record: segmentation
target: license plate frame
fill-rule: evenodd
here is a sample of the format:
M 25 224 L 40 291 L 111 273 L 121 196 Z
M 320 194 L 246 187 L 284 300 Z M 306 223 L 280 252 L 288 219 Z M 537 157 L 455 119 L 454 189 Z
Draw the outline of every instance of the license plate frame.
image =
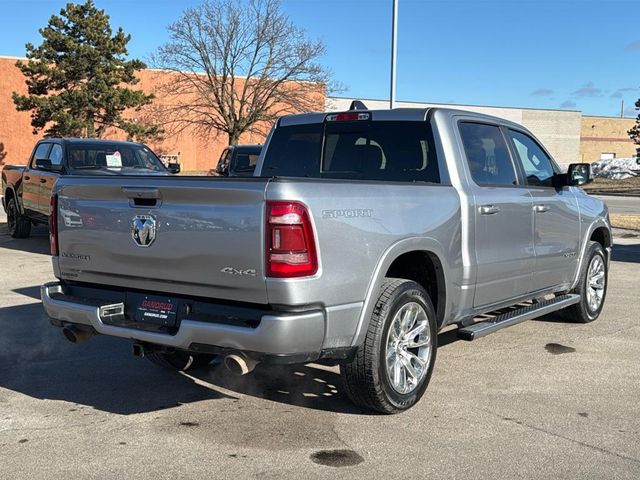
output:
M 170 327 L 175 327 L 178 319 L 178 311 L 180 303 L 177 299 L 164 296 L 137 294 L 135 295 L 127 295 L 127 302 L 131 309 L 131 320 L 137 323 L 144 324 L 149 324 Z

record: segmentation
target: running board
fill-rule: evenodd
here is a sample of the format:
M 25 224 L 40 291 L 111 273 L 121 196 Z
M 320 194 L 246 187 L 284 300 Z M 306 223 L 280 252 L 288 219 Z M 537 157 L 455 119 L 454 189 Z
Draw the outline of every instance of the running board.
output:
M 465 327 L 460 328 L 457 332 L 458 338 L 469 341 L 482 337 L 501 329 L 541 316 L 577 303 L 580 301 L 580 295 L 570 294 L 560 296 L 501 314 L 489 320 L 477 322 Z

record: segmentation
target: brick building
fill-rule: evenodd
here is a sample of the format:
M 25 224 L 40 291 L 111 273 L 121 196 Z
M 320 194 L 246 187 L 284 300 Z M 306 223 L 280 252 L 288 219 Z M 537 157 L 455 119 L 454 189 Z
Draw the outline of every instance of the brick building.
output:
M 580 157 L 581 161 L 586 162 L 593 162 L 601 159 L 612 158 L 631 157 L 636 156 L 636 149 L 637 147 L 629 137 L 628 132 L 635 123 L 635 119 L 629 118 L 623 118 L 592 116 L 583 116 L 581 124 Z
M 26 93 L 25 77 L 15 65 L 17 57 L 0 57 L 0 169 L 2 164 L 25 164 L 36 141 L 41 138 L 42 134 L 36 135 L 32 133 L 29 112 L 17 112 L 12 99 L 12 92 Z M 223 133 L 204 139 L 190 128 L 178 135 L 170 136 L 159 142 L 147 142 L 156 153 L 179 158 L 183 171 L 205 171 L 214 167 L 222 151 L 227 145 L 227 135 Z M 156 94 L 156 101 L 161 104 L 163 100 L 157 91 L 158 86 L 165 82 L 170 73 L 150 69 L 141 71 L 138 75 L 140 82 L 131 88 Z M 265 125 L 264 134 L 247 133 L 241 137 L 241 143 L 262 143 L 269 128 Z M 319 87 L 317 94 L 317 110 L 323 110 L 325 101 L 324 88 Z M 107 138 L 126 139 L 126 134 L 114 129 L 107 132 Z
M 637 148 L 629 138 L 627 132 L 636 120 L 628 118 L 584 116 L 578 111 L 463 105 L 454 105 L 408 102 L 398 102 L 398 107 L 414 107 L 441 106 L 476 111 L 512 120 L 525 126 L 538 136 L 559 163 L 592 162 L 605 158 L 634 156 Z M 16 57 L 0 57 L 0 164 L 24 164 L 40 135 L 33 135 L 29 112 L 16 112 L 11 96 L 13 91 L 26 93 L 25 79 L 19 69 L 15 67 Z M 149 146 L 158 153 L 179 159 L 184 171 L 206 171 L 214 166 L 227 143 L 227 136 L 223 134 L 204 138 L 189 129 L 178 135 L 170 136 L 159 142 L 149 142 Z M 140 83 L 133 87 L 156 94 L 158 104 L 164 100 L 157 92 L 158 86 L 166 80 L 168 73 L 150 69 L 139 72 Z M 324 90 L 319 88 L 317 94 L 317 110 L 335 111 L 348 109 L 352 98 L 325 97 Z M 241 139 L 241 143 L 262 143 L 269 126 L 265 126 L 263 134 L 246 134 Z M 374 109 L 388 108 L 387 100 L 364 100 L 368 107 Z M 109 132 L 109 138 L 124 139 L 126 135 L 116 130 Z

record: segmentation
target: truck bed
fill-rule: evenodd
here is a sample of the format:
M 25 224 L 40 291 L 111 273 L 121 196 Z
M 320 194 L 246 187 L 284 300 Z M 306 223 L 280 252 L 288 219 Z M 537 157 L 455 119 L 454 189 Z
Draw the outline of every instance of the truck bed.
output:
M 258 304 L 343 306 L 351 305 L 356 312 L 361 306 L 382 259 L 405 238 L 425 237 L 453 264 L 446 266 L 456 276 L 460 271 L 460 212 L 458 193 L 451 187 L 420 183 L 413 184 L 347 180 L 190 177 L 168 178 L 126 178 L 69 177 L 61 179 L 58 186 L 60 256 L 55 260 L 57 277 L 65 280 Z M 307 206 L 313 223 L 320 268 L 314 276 L 302 278 L 265 278 L 265 205 L 267 201 L 292 200 Z M 141 216 L 154 217 L 156 224 L 155 240 L 146 248 L 137 244 L 132 235 L 132 223 Z M 65 222 L 65 211 L 70 218 Z

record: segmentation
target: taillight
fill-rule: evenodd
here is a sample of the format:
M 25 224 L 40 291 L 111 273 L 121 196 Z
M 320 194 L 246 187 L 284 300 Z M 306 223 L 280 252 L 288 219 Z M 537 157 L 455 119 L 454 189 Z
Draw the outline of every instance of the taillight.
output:
M 310 217 L 306 207 L 298 202 L 268 201 L 266 215 L 266 276 L 282 278 L 307 276 L 314 275 L 318 269 L 318 264 L 313 230 Z
M 50 212 L 49 221 L 50 243 L 50 250 L 52 256 L 58 256 L 59 252 L 58 241 L 58 194 L 53 194 L 50 199 Z

